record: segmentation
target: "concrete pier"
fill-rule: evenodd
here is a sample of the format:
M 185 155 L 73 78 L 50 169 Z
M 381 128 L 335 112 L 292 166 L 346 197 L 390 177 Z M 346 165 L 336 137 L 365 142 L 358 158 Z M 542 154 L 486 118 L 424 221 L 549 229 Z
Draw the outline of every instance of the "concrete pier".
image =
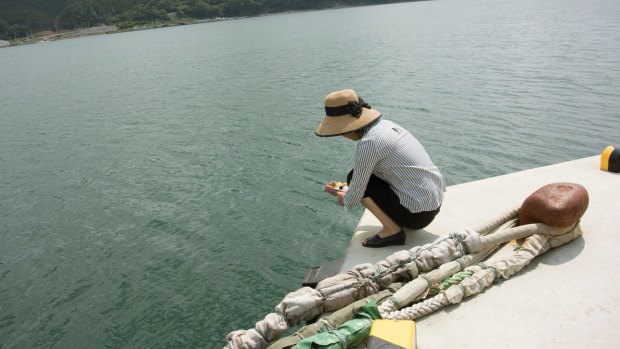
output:
M 407 245 L 373 249 L 361 247 L 361 241 L 380 230 L 379 220 L 365 210 L 344 259 L 342 272 L 359 263 L 374 263 L 396 251 L 431 242 L 461 228 L 476 226 L 514 207 L 519 207 L 525 198 L 544 185 L 559 182 L 569 182 L 583 185 L 589 193 L 589 207 L 581 221 L 583 236 L 563 246 L 551 250 L 535 259 L 519 273 L 506 281 L 492 286 L 482 293 L 417 320 L 417 344 L 419 349 L 532 348 L 620 348 L 620 274 L 616 270 L 620 264 L 620 218 L 620 175 L 600 170 L 600 155 L 448 187 L 442 209 L 434 222 L 425 229 L 407 232 Z

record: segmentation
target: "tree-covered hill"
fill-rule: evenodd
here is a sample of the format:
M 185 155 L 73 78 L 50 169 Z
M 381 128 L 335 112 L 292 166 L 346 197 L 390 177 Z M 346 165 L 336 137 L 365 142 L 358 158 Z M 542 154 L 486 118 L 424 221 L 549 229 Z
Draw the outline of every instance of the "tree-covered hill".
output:
M 288 11 L 317 9 L 334 7 L 379 4 L 399 2 L 404 0 L 254 0 L 0 0 L 0 38 L 11 39 L 26 36 L 39 31 L 70 29 L 89 27 L 101 24 L 117 24 L 120 28 L 152 23 L 163 23 L 195 19 L 205 19 L 222 17 L 256 16 L 256 15 Z

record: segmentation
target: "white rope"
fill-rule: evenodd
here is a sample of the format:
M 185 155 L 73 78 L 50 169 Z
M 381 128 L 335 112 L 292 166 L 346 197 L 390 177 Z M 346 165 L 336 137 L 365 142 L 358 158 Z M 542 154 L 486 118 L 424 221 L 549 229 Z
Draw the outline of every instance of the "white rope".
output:
M 416 304 L 413 306 L 405 308 L 386 314 L 381 313 L 382 317 L 386 319 L 393 320 L 413 320 L 433 312 L 449 304 L 449 303 L 444 293 L 442 293 Z
M 227 337 L 227 349 L 263 349 L 286 332 L 290 327 L 312 319 L 325 312 L 337 310 L 353 302 L 378 292 L 397 280 L 414 280 L 407 283 L 390 298 L 379 305 L 380 314 L 389 314 L 420 299 L 424 299 L 430 290 L 429 283 L 437 283 L 459 271 L 482 261 L 501 244 L 516 238 L 524 238 L 536 233 L 552 237 L 555 245 L 560 245 L 571 240 L 578 235 L 571 236 L 563 235 L 567 229 L 549 227 L 543 224 L 533 224 L 515 227 L 518 210 L 513 209 L 486 223 L 475 229 L 464 229 L 434 243 L 396 252 L 374 265 L 369 263 L 357 265 L 345 273 L 336 275 L 320 282 L 315 289 L 305 287 L 290 293 L 275 307 L 276 312 L 269 314 L 255 325 L 254 329 L 232 331 Z M 417 315 L 436 310 L 442 304 L 451 304 L 469 292 L 451 288 L 428 303 L 422 302 L 418 310 L 412 310 Z M 499 276 L 506 278 L 518 271 L 532 259 L 522 253 L 503 265 L 495 267 L 498 271 Z M 490 271 L 486 271 L 483 277 L 488 278 Z M 553 244 L 546 244 L 547 249 Z
M 398 320 L 413 320 L 436 311 L 448 305 L 460 303 L 465 298 L 480 293 L 486 288 L 492 285 L 497 278 L 507 279 L 521 270 L 531 262 L 535 257 L 544 253 L 553 247 L 557 247 L 570 241 L 581 235 L 581 230 L 579 225 L 569 228 L 554 228 L 539 224 L 534 224 L 525 229 L 512 230 L 513 234 L 519 236 L 523 230 L 532 232 L 537 231 L 526 238 L 523 244 L 515 254 L 495 261 L 489 268 L 478 265 L 468 267 L 465 269 L 475 273 L 464 279 L 457 285 L 453 285 L 443 292 L 431 298 L 399 310 L 390 310 L 403 304 L 395 299 L 396 293 L 387 303 L 385 307 L 383 303 L 378 307 L 383 318 Z M 500 234 L 506 236 L 507 234 Z
M 478 263 L 485 259 L 497 247 L 493 246 L 479 252 L 467 255 L 456 260 L 442 265 L 436 269 L 406 284 L 400 289 L 389 299 L 378 305 L 379 310 L 381 314 L 387 314 L 404 306 L 411 304 L 416 300 L 425 298 L 430 289 L 427 279 L 430 279 L 432 284 L 437 283 L 461 270 L 465 267 L 473 265 Z
M 336 275 L 321 281 L 315 289 L 304 287 L 288 294 L 275 308 L 276 312 L 268 315 L 256 324 L 254 329 L 232 331 L 227 337 L 229 349 L 264 349 L 272 341 L 278 338 L 292 326 L 312 319 L 325 312 L 337 310 L 353 302 L 378 292 L 399 279 L 410 280 L 417 277 L 420 272 L 427 272 L 439 268 L 440 272 L 439 276 L 431 275 L 434 280 L 453 271 L 460 270 L 463 263 L 452 263 L 448 266 L 443 265 L 458 258 L 479 252 L 484 249 L 480 234 L 470 229 L 455 232 L 443 239 L 433 243 L 394 253 L 376 264 L 365 263 L 355 266 L 346 273 Z
M 490 232 L 518 217 L 519 207 L 514 208 L 510 209 L 488 221 L 483 223 L 477 226 L 472 229 L 477 232 L 481 235 L 485 235 Z M 515 225 L 514 221 L 512 224 Z

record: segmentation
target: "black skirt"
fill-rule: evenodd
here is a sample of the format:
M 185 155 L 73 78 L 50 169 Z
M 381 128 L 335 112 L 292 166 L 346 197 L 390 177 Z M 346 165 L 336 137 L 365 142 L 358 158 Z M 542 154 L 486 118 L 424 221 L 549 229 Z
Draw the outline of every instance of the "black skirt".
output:
M 369 197 L 391 218 L 398 224 L 403 227 L 414 229 L 421 229 L 429 225 L 440 211 L 440 207 L 432 211 L 412 212 L 408 209 L 400 204 L 400 200 L 391 188 L 388 183 L 373 174 L 370 177 L 363 197 Z M 351 182 L 353 171 L 352 169 L 347 176 L 347 183 Z

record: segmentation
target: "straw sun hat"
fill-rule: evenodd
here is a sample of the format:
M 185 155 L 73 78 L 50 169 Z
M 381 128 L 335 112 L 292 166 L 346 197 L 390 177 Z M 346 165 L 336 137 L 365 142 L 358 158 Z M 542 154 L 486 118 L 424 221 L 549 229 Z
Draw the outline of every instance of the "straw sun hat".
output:
M 316 135 L 322 137 L 327 137 L 336 136 L 359 130 L 363 128 L 367 125 L 381 116 L 380 112 L 373 109 L 359 97 L 355 91 L 351 89 L 346 89 L 331 93 L 325 97 L 325 117 L 315 131 Z

